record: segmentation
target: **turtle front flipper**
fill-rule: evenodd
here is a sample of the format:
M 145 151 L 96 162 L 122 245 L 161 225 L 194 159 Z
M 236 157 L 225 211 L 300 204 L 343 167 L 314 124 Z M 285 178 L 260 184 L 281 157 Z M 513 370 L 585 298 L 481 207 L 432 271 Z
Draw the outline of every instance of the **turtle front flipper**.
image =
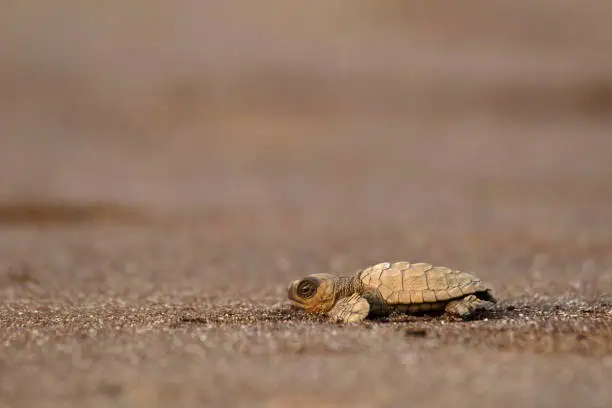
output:
M 370 311 L 370 305 L 366 299 L 358 294 L 354 294 L 352 295 L 338 300 L 332 309 L 328 313 L 328 315 L 332 321 L 336 322 L 351 323 L 355 323 L 363 321 L 368 315 Z

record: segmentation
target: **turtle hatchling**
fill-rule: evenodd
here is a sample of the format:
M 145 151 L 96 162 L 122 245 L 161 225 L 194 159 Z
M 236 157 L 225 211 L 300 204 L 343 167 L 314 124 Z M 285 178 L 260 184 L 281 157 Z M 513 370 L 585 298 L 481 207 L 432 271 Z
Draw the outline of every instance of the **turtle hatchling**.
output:
M 360 322 L 369 317 L 383 317 L 395 311 L 417 315 L 428 313 L 444 313 L 467 321 L 489 303 L 496 303 L 491 286 L 470 273 L 425 263 L 394 262 L 396 263 L 383 262 L 358 271 L 353 276 L 339 276 L 323 273 L 313 274 L 292 282 L 288 288 L 288 297 L 293 305 L 308 312 L 327 315 L 332 321 L 350 323 Z

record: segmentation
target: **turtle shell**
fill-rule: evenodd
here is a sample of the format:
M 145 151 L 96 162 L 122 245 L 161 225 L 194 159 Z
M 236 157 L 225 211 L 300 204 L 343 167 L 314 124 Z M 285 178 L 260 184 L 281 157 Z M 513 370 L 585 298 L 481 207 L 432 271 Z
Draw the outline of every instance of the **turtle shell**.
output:
M 436 266 L 426 263 L 395 262 L 395 263 L 384 262 L 369 267 L 359 272 L 358 276 L 365 290 L 377 290 L 383 300 L 390 305 L 404 305 L 446 302 L 472 294 L 477 295 L 481 294 L 483 298 L 489 298 L 491 288 L 477 277 L 469 273 L 440 266 Z

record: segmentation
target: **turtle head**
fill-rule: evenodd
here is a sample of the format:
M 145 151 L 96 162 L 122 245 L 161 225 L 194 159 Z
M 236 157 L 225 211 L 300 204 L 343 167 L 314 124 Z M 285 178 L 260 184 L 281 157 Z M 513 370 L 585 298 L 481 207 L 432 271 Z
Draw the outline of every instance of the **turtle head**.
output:
M 308 312 L 325 314 L 334 306 L 336 296 L 335 289 L 337 277 L 330 274 L 312 274 L 301 279 L 293 281 L 288 288 L 288 298 L 294 306 L 301 308 Z

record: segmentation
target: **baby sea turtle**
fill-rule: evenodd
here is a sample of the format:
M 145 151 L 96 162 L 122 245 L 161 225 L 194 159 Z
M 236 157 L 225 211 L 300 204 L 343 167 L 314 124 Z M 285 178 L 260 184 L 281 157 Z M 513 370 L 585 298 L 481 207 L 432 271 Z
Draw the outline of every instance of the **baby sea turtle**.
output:
M 486 302 L 496 303 L 491 287 L 470 273 L 424 263 L 394 262 L 396 263 L 383 262 L 358 271 L 352 276 L 338 276 L 322 273 L 310 275 L 300 280 L 293 281 L 288 288 L 288 297 L 292 304 L 310 313 L 327 314 L 334 322 L 359 322 L 368 317 L 384 316 L 396 311 L 412 314 L 422 314 L 430 312 L 444 313 L 467 320 L 486 305 Z

